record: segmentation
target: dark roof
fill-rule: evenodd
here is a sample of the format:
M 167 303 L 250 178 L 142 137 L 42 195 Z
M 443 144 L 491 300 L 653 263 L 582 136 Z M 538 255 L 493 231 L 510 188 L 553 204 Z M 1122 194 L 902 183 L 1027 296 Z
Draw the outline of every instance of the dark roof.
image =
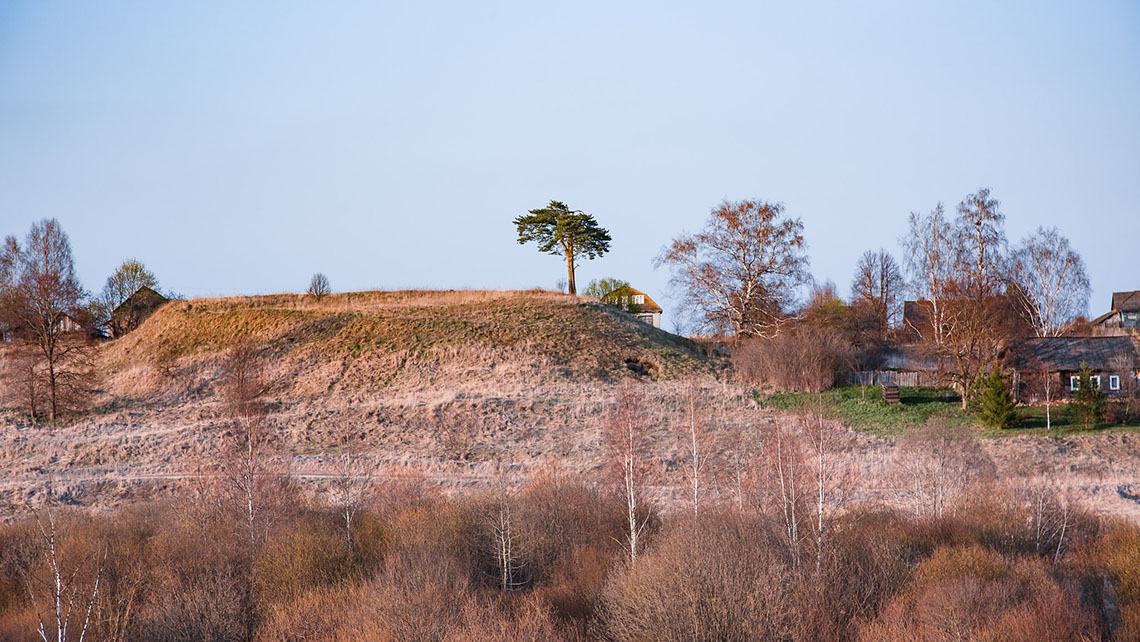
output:
M 1036 371 L 1046 368 L 1059 371 L 1077 371 L 1084 362 L 1093 370 L 1108 371 L 1118 367 L 1118 361 L 1122 358 L 1126 360 L 1126 367 L 1133 369 L 1140 367 L 1140 356 L 1134 343 L 1129 337 L 1046 337 L 1024 340 L 1010 347 L 1008 358 L 1012 366 L 1017 368 Z
M 135 292 L 112 311 L 111 316 L 116 316 L 127 309 L 147 309 L 154 308 L 169 300 L 164 296 L 150 287 L 142 286 Z
M 1133 312 L 1140 311 L 1140 290 L 1136 291 L 1124 292 L 1114 292 L 1112 296 L 1112 311 L 1122 311 Z
M 939 372 L 943 370 L 938 357 L 925 351 L 919 346 L 900 346 L 884 349 L 881 358 L 881 369 L 914 372 Z
M 1110 319 L 1115 317 L 1119 313 L 1115 311 L 1111 311 L 1101 315 L 1090 321 L 1090 325 L 1100 325 L 1105 323 Z

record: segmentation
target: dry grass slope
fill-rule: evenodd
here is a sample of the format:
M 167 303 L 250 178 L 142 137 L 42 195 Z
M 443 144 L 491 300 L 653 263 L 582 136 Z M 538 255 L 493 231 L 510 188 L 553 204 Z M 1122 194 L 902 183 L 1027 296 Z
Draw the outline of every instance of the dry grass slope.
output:
M 108 372 L 118 372 L 159 364 L 212 358 L 241 338 L 251 340 L 276 363 L 294 365 L 295 375 L 301 387 L 315 388 L 314 392 L 395 386 L 414 388 L 447 384 L 449 377 L 533 380 L 551 377 L 612 379 L 633 367 L 659 379 L 709 371 L 710 365 L 693 342 L 646 325 L 621 312 L 592 301 L 544 291 L 403 291 L 349 293 L 329 296 L 320 302 L 297 294 L 191 300 L 167 304 L 132 334 L 106 347 L 102 358 Z

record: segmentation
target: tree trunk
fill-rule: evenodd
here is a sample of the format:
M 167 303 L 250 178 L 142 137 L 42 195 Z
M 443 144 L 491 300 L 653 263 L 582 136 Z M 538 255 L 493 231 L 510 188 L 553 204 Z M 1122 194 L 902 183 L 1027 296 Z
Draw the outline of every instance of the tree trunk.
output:
M 57 384 L 54 359 L 49 355 L 48 366 L 48 380 L 50 395 L 50 419 L 53 423 L 56 419 L 57 413 Z
M 568 249 L 567 254 L 568 282 L 568 293 L 572 295 L 576 295 L 575 272 L 573 258 L 573 254 Z

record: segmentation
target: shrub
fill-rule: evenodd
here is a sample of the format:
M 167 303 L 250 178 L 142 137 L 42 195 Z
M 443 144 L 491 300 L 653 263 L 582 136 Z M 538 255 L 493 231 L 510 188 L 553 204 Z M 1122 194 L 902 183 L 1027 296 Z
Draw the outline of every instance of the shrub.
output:
M 796 615 L 791 608 L 792 596 L 791 569 L 774 534 L 761 522 L 736 515 L 708 513 L 700 519 L 681 518 L 662 533 L 659 540 L 631 567 L 627 566 L 607 583 L 603 595 L 605 632 L 612 640 L 730 640 L 785 639 L 793 628 Z
M 804 324 L 787 328 L 774 337 L 748 339 L 741 343 L 734 352 L 732 359 L 737 376 L 746 383 L 757 385 L 767 384 L 781 390 L 796 392 L 821 392 L 833 386 L 841 375 L 850 369 L 854 358 L 854 348 L 838 329 Z
M 1087 364 L 1082 362 L 1078 376 L 1079 388 L 1075 393 L 1073 401 L 1068 404 L 1069 415 L 1075 422 L 1080 424 L 1086 429 L 1091 428 L 1102 421 L 1105 411 L 1105 403 L 1102 392 L 1099 387 L 1093 385 L 1092 380 L 1093 373 Z

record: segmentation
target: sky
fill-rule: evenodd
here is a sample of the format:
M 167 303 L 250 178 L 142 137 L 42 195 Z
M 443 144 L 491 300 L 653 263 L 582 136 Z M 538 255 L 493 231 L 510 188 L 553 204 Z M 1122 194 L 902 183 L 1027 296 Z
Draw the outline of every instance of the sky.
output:
M 327 273 L 334 291 L 380 288 L 553 288 L 565 274 L 564 261 L 517 244 L 512 218 L 555 199 L 592 214 L 614 236 L 610 254 L 579 266 L 578 284 L 600 277 L 624 278 L 672 310 L 668 270 L 654 268 L 654 256 L 678 233 L 698 230 L 719 201 L 755 198 L 785 203 L 787 215 L 802 218 L 813 275 L 848 292 L 856 260 L 865 250 L 886 247 L 897 255 L 909 212 L 953 205 L 983 185 L 1001 201 L 1012 243 L 1040 225 L 1059 227 L 1085 259 L 1094 289 L 1090 314 L 1107 311 L 1111 291 L 1140 288 L 1140 5 L 1132 0 L 1080 2 L 456 2 L 0 2 L 0 234 L 23 236 L 34 220 L 55 217 L 69 233 L 79 274 L 88 289 L 98 291 L 114 267 L 130 256 L 145 262 L 165 288 L 190 297 L 304 291 L 313 272 Z

